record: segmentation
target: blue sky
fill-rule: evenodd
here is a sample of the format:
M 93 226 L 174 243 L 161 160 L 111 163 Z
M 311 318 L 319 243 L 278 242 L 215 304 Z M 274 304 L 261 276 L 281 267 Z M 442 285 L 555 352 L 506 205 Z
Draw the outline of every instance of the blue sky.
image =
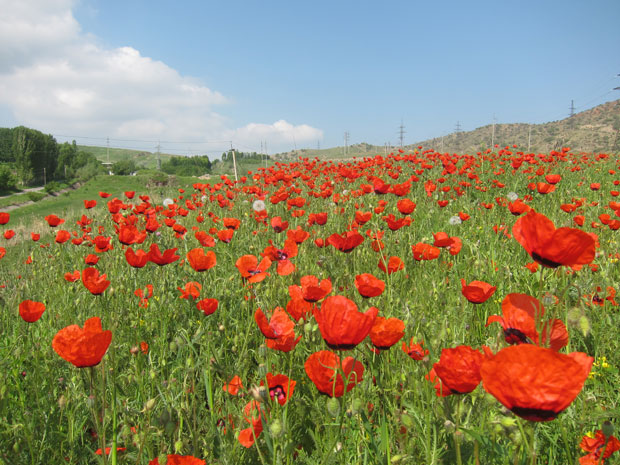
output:
M 568 116 L 571 98 L 578 112 L 620 97 L 620 91 L 611 91 L 620 84 L 620 43 L 620 2 L 613 0 L 592 1 L 452 2 L 387 1 L 239 2 L 128 0 L 0 0 L 0 10 L 12 12 L 0 20 L 0 69 L 0 126 L 25 125 L 85 144 L 104 145 L 108 136 L 112 146 L 153 148 L 159 140 L 163 152 L 218 154 L 231 143 L 241 150 L 259 150 L 264 142 L 269 153 L 303 147 L 312 148 L 342 145 L 344 131 L 350 132 L 350 143 L 397 144 L 401 119 L 405 128 L 405 144 L 452 133 L 458 120 L 463 131 L 490 124 L 495 116 L 497 123 L 554 121 Z

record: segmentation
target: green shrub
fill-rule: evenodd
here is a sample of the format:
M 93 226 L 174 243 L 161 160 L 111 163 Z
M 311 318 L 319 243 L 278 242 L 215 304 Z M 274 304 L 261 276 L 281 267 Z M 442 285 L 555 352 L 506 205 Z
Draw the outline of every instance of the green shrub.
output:
M 46 194 L 45 194 L 41 192 L 31 191 L 26 194 L 30 201 L 37 202 L 46 197 Z
M 16 190 L 16 180 L 8 166 L 4 165 L 0 165 L 0 192 L 5 193 L 12 192 Z

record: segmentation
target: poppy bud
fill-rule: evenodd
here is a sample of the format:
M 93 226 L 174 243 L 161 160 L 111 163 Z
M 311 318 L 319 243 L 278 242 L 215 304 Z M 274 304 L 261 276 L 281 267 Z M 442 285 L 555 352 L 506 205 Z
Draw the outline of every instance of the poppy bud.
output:
M 330 397 L 327 401 L 326 405 L 328 410 L 329 414 L 335 417 L 339 414 L 340 410 L 340 402 L 334 397 Z
M 174 445 L 174 449 L 176 453 L 181 453 L 181 452 L 183 448 L 183 444 L 182 440 L 177 440 Z
M 613 424 L 609 421 L 605 421 L 602 425 L 601 429 L 603 433 L 606 437 L 612 436 L 614 432 L 614 428 Z
M 58 404 L 60 409 L 62 410 L 67 404 L 67 400 L 64 395 L 61 395 L 59 399 L 58 400 Z
M 156 402 L 154 398 L 152 398 L 148 400 L 147 401 L 144 405 L 144 409 L 145 411 L 149 411 L 153 409 L 155 406 Z
M 283 427 L 281 422 L 279 419 L 275 419 L 270 423 L 269 428 L 270 432 L 273 437 L 277 438 L 281 436 L 283 432 Z

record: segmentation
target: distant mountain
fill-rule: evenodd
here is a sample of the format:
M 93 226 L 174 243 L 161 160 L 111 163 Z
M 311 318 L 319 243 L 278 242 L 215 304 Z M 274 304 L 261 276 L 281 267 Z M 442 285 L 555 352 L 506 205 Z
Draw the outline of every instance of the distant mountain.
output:
M 443 152 L 470 153 L 487 149 L 496 144 L 500 147 L 517 145 L 519 151 L 543 153 L 569 146 L 575 152 L 620 152 L 620 100 L 605 103 L 562 120 L 539 124 L 515 123 L 487 125 L 471 131 L 452 133 L 445 136 L 426 140 L 407 145 L 401 148 L 407 151 L 417 149 L 418 146 Z M 274 155 L 277 160 L 292 160 L 300 157 L 318 157 L 324 159 L 338 159 L 369 156 L 388 153 L 399 148 L 373 145 L 364 142 L 346 147 L 337 147 L 325 149 L 304 149 Z

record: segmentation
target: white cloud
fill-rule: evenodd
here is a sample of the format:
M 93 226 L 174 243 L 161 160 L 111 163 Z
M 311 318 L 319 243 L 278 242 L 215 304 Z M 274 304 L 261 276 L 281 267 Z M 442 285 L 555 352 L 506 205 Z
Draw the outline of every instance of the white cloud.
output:
M 284 121 L 267 124 L 252 123 L 235 130 L 226 118 L 213 110 L 214 106 L 227 104 L 230 100 L 193 78 L 184 76 L 164 63 L 144 56 L 133 47 L 103 48 L 94 37 L 84 33 L 72 13 L 74 0 L 0 0 L 0 78 L 0 105 L 10 108 L 16 122 L 48 133 L 110 138 L 183 141 L 228 140 L 254 148 L 264 140 L 268 140 L 270 152 L 290 149 L 294 143 L 301 144 L 322 139 L 322 131 L 306 125 L 294 126 Z
M 281 147 L 292 148 L 296 145 L 299 148 L 315 143 L 323 138 L 323 131 L 304 124 L 295 126 L 282 119 L 271 124 L 251 123 L 245 126 L 229 132 L 231 139 L 245 145 L 256 144 L 256 141 L 264 141 L 268 143 L 268 149 L 270 153 L 276 151 Z

